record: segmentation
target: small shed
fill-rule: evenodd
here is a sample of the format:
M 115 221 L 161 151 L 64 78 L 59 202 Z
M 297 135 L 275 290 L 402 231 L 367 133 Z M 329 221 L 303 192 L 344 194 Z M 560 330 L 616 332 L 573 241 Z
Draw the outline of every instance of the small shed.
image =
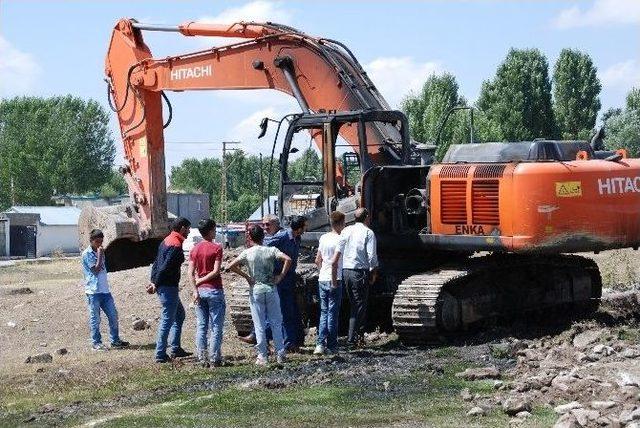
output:
M 178 217 L 183 217 L 188 219 L 193 226 L 197 225 L 200 220 L 208 219 L 210 215 L 209 209 L 210 205 L 209 194 L 205 193 L 167 193 L 167 210 L 171 213 Z
M 10 219 L 10 256 L 38 257 L 47 256 L 57 253 L 78 253 L 78 221 L 81 210 L 75 207 L 29 206 L 13 206 L 4 214 Z

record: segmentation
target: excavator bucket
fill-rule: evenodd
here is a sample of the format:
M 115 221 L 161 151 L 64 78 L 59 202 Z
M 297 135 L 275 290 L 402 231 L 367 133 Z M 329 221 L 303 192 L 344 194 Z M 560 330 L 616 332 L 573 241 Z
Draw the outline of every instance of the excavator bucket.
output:
M 117 205 L 119 206 L 99 207 L 87 206 L 82 209 L 79 220 L 79 240 L 80 248 L 86 248 L 89 244 L 89 236 L 92 229 L 99 229 L 103 231 L 104 237 L 103 246 L 105 250 L 105 259 L 107 272 L 112 272 L 150 265 L 154 260 L 162 237 L 152 237 L 144 238 L 145 234 L 140 232 L 138 214 L 131 205 Z

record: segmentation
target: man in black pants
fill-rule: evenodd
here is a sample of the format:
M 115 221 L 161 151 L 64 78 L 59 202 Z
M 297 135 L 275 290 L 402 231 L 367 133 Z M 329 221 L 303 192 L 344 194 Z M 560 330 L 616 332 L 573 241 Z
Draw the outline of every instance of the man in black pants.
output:
M 355 213 L 355 224 L 347 227 L 341 232 L 342 245 L 344 249 L 343 256 L 343 281 L 347 291 L 350 304 L 350 314 L 348 340 L 350 346 L 364 344 L 364 329 L 366 321 L 369 287 L 376 281 L 378 264 L 375 233 L 368 227 L 370 222 L 368 210 L 364 208 L 358 208 Z

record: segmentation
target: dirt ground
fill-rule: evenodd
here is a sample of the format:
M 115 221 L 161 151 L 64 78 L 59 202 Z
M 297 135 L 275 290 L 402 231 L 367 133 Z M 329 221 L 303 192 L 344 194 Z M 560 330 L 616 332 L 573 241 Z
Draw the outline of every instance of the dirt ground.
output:
M 488 366 L 497 371 L 497 375 L 479 377 L 490 386 L 475 387 L 473 373 L 463 382 L 442 391 L 454 391 L 455 399 L 462 403 L 456 411 L 469 418 L 471 425 L 489 426 L 515 424 L 546 426 L 557 420 L 559 426 L 623 426 L 640 420 L 640 357 L 637 295 L 628 291 L 637 287 L 640 264 L 636 251 L 609 251 L 593 256 L 600 267 L 607 292 L 607 302 L 599 313 L 584 319 L 523 319 L 511 325 L 497 325 L 444 345 L 420 349 L 403 347 L 390 335 L 369 335 L 371 351 L 350 353 L 329 362 L 318 361 L 307 354 L 295 356 L 290 371 L 259 374 L 247 372 L 234 380 L 243 384 L 286 388 L 290 385 L 324 384 L 340 378 L 340 388 L 370 389 L 373 383 L 388 391 L 399 376 L 426 370 L 425 376 L 445 376 L 448 370 Z M 153 396 L 166 372 L 157 370 L 153 360 L 154 341 L 160 307 L 156 297 L 143 292 L 149 273 L 149 267 L 110 274 L 109 279 L 119 313 L 122 338 L 132 343 L 131 349 L 95 353 L 90 350 L 86 303 L 81 282 L 81 272 L 78 260 L 61 260 L 43 264 L 24 264 L 0 268 L 0 393 L 1 425 L 15 415 L 24 423 L 55 424 L 84 421 L 83 414 L 102 415 L 113 414 L 105 407 L 121 405 L 111 397 L 98 409 L 91 403 L 104 391 L 105 398 L 115 389 L 120 397 L 141 368 L 158 377 L 144 380 L 145 397 Z M 238 342 L 227 313 L 223 351 L 225 358 L 236 367 L 250 367 L 254 357 L 254 349 Z M 183 330 L 183 346 L 190 351 L 194 349 L 195 315 L 191 306 Z M 189 372 L 185 379 L 192 391 L 203 392 L 213 390 L 211 384 L 202 383 L 203 372 Z M 25 363 L 27 357 L 50 353 L 54 360 L 49 363 Z M 415 425 L 421 418 L 415 415 L 410 418 L 388 416 L 394 424 Z M 386 425 L 385 419 L 355 419 L 354 424 Z M 146 320 L 151 328 L 140 331 L 133 330 L 133 321 Z M 183 281 L 181 295 L 185 307 L 189 301 L 189 289 Z M 102 319 L 103 342 L 108 343 L 107 320 Z M 229 419 L 229 425 L 253 425 L 248 421 Z M 230 287 L 238 278 L 224 277 L 225 286 Z M 87 388 L 93 391 L 88 403 L 84 395 Z M 314 339 L 310 334 L 306 342 L 311 348 Z M 36 409 L 37 416 L 22 418 Z M 125 412 L 136 424 L 142 421 Z M 163 424 L 172 420 L 166 419 L 149 425 Z M 293 425 L 306 425 L 295 418 Z M 552 409 L 576 401 L 566 408 Z M 182 421 L 178 425 L 200 425 Z

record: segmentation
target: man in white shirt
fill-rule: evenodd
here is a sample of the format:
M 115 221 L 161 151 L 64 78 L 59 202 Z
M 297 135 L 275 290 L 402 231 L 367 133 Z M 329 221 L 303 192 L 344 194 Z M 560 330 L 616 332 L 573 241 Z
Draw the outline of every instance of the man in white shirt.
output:
M 358 208 L 355 213 L 355 224 L 346 227 L 341 233 L 341 238 L 343 251 L 343 279 L 350 303 L 350 314 L 348 340 L 350 346 L 361 345 L 364 340 L 364 329 L 366 320 L 369 286 L 376 281 L 378 264 L 375 233 L 368 227 L 370 222 L 368 210 L 364 208 Z
M 320 316 L 318 328 L 317 344 L 313 354 L 320 355 L 327 353 L 332 354 L 337 353 L 338 322 L 343 291 L 342 282 L 342 252 L 340 234 L 345 225 L 345 217 L 342 212 L 334 211 L 330 217 L 332 231 L 321 235 L 315 262 L 319 269 L 319 284 L 318 289 L 320 305 Z

